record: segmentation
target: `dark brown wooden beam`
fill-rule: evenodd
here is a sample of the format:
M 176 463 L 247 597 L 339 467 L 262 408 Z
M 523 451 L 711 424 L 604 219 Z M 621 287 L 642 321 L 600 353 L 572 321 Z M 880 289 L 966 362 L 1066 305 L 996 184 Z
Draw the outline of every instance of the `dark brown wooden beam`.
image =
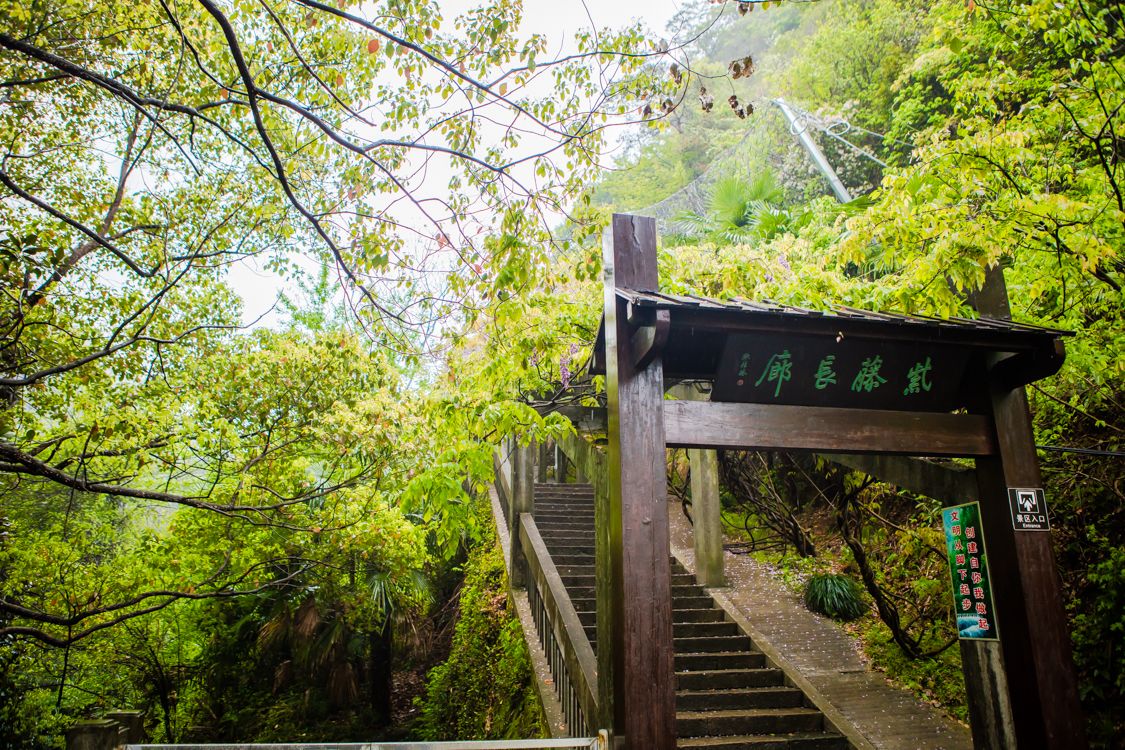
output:
M 663 414 L 663 366 L 659 356 L 642 368 L 636 367 L 646 359 L 634 349 L 634 328 L 627 323 L 626 302 L 615 293 L 618 286 L 655 290 L 657 285 L 655 220 L 643 217 L 614 215 L 604 252 L 605 282 L 606 385 L 608 426 L 608 493 L 595 512 L 599 525 L 605 524 L 607 534 L 597 536 L 599 680 L 613 679 L 613 743 L 631 750 L 673 750 L 676 744 L 671 579 Z
M 1051 532 L 1014 530 L 1007 496 L 1009 487 L 1039 488 L 1042 484 L 1026 395 L 1022 387 L 1012 388 L 994 373 L 988 384 L 999 455 L 976 461 L 982 520 L 997 616 L 1016 739 L 1019 749 L 1078 750 L 1088 747 L 1071 650 L 1070 630 L 1063 603 L 1061 582 L 1052 549 Z M 992 269 L 975 301 L 981 314 L 1008 318 L 1009 308 L 1001 269 Z
M 821 452 L 874 453 L 921 456 L 988 456 L 996 452 L 990 419 L 982 416 L 776 405 L 675 401 L 663 401 L 666 441 L 669 447 L 804 450 Z

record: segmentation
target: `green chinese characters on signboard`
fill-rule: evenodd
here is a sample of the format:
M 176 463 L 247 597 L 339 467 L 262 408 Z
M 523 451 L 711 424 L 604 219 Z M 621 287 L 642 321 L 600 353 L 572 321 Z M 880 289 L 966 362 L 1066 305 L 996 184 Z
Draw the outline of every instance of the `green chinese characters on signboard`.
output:
M 965 349 L 934 342 L 880 341 L 823 336 L 790 336 L 772 333 L 733 334 L 725 341 L 721 360 L 717 367 L 712 394 L 713 401 L 871 409 L 890 409 L 914 411 L 946 411 L 959 406 L 964 374 L 970 353 Z
M 980 508 L 977 502 L 943 509 L 943 525 L 950 568 L 955 610 L 959 637 L 963 639 L 988 640 L 999 640 L 996 614 L 992 598 L 982 526 L 980 520 Z

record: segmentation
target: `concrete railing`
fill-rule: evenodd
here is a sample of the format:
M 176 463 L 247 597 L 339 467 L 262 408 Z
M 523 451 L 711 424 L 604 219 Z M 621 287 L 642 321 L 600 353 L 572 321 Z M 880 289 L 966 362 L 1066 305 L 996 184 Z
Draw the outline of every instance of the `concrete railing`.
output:
M 298 743 L 252 744 L 126 744 L 124 750 L 556 750 L 608 750 L 608 743 L 604 732 L 594 737 L 549 739 L 466 741 L 365 743 Z
M 539 640 L 549 664 L 568 729 L 572 732 L 589 732 L 599 718 L 597 691 L 597 662 L 592 647 L 559 573 L 539 533 L 533 516 L 521 513 L 519 531 L 527 563 L 527 591 Z

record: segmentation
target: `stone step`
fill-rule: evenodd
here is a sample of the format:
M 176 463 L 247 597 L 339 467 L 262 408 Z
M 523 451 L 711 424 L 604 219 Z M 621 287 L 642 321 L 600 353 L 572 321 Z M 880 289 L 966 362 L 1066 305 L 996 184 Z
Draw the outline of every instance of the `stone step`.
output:
M 595 509 L 592 503 L 578 501 L 548 500 L 541 498 L 535 498 L 533 508 L 533 513 L 537 514 L 542 513 L 564 513 L 577 512 L 591 515 L 595 513 Z
M 581 540 L 585 544 L 589 544 L 592 549 L 596 537 L 592 529 L 586 529 L 558 527 L 536 524 L 542 538 L 546 539 L 565 538 L 572 538 Z
M 731 635 L 693 637 L 675 636 L 674 641 L 675 651 L 683 653 L 696 653 L 750 651 L 755 650 L 752 640 L 747 636 L 741 634 Z M 575 604 L 576 610 L 579 605 Z
M 799 689 L 781 686 L 780 687 L 746 688 L 719 690 L 678 691 L 676 695 L 676 709 L 681 711 L 732 710 L 736 709 L 800 707 L 804 705 L 804 695 Z
M 570 534 L 588 536 L 592 539 L 594 538 L 593 522 L 575 518 L 571 515 L 565 518 L 557 517 L 544 518 L 535 516 L 536 527 L 541 536 L 556 534 Z
M 721 610 L 713 608 L 681 609 L 673 608 L 673 619 L 674 623 L 690 623 L 713 622 L 720 622 L 725 619 L 725 615 Z
M 533 500 L 534 512 L 538 512 L 542 509 L 560 510 L 561 509 L 579 509 L 585 512 L 593 513 L 595 509 L 592 499 L 557 497 L 548 498 L 546 497 L 536 496 Z
M 594 559 L 593 553 L 576 553 L 572 554 L 561 554 L 557 555 L 553 554 L 551 556 L 556 565 L 562 565 L 583 564 Z
M 754 656 L 758 667 L 763 664 L 760 653 L 752 650 L 753 644 L 748 637 L 731 633 L 729 628 L 722 628 L 723 635 L 716 636 L 686 637 L 678 635 L 676 625 L 674 625 L 674 649 L 677 654 L 703 655 L 717 653 L 745 652 Z M 592 599 L 584 599 L 571 602 L 583 625 L 595 626 L 597 619 Z M 693 623 L 692 626 L 707 625 L 733 625 L 733 623 Z M 737 632 L 737 624 L 733 629 Z
M 771 668 L 740 669 L 676 672 L 676 690 L 690 691 L 766 687 L 774 687 L 784 685 L 784 674 L 779 670 Z
M 733 652 L 675 653 L 675 668 L 677 672 L 694 671 L 704 671 L 738 669 L 751 669 L 762 668 L 766 665 L 764 655 L 759 652 L 741 651 Z
M 594 546 L 594 541 L 596 538 L 593 531 L 588 528 L 575 528 L 568 525 L 561 525 L 553 526 L 536 521 L 534 527 L 539 529 L 539 534 L 545 540 L 553 536 L 577 536 L 589 542 L 589 545 Z
M 596 562 L 592 544 L 583 544 L 579 543 L 574 540 L 565 539 L 561 540 L 548 540 L 544 539 L 548 551 L 553 559 L 558 555 L 563 555 L 580 554 L 589 555 L 591 559 L 587 564 L 594 566 Z M 560 566 L 559 561 L 555 560 L 556 569 Z
M 571 596 L 579 597 L 584 596 L 596 596 L 595 591 L 596 583 L 592 575 L 576 574 L 571 574 L 563 573 L 560 569 L 560 576 L 563 582 L 564 586 Z
M 674 596 L 672 604 L 673 610 L 689 610 L 714 608 L 714 600 L 708 595 L 703 595 L 699 596 Z
M 798 708 L 725 710 L 718 711 L 678 712 L 676 718 L 677 736 L 684 737 L 777 734 L 800 732 L 817 732 L 823 730 L 823 716 L 814 709 Z
M 560 565 L 556 564 L 556 568 L 560 575 L 565 577 L 569 576 L 572 577 L 589 578 L 590 585 L 592 586 L 595 579 L 595 566 L 591 562 L 577 565 Z
M 583 503 L 592 506 L 594 502 L 594 494 L 590 491 L 554 489 L 544 489 L 535 491 L 535 497 L 536 501 L 571 502 Z
M 555 539 L 573 539 L 588 547 L 592 550 L 596 549 L 595 545 L 596 539 L 592 532 L 569 528 L 555 528 L 542 525 L 536 525 L 541 537 L 547 543 Z
M 695 638 L 729 636 L 741 635 L 741 631 L 736 623 L 725 621 L 714 622 L 674 622 L 673 627 L 674 638 Z
M 569 543 L 569 540 L 553 540 L 549 541 L 545 539 L 545 543 L 553 558 L 557 555 L 566 555 L 581 554 L 593 557 L 594 551 L 591 545 Z M 559 562 L 556 561 L 556 567 Z
M 673 596 L 709 596 L 704 588 L 693 582 L 691 583 L 672 583 L 672 590 Z
M 775 735 L 755 736 L 704 737 L 681 738 L 677 739 L 677 748 L 684 750 L 847 750 L 851 747 L 841 735 L 824 732 L 799 732 L 780 736 Z
M 542 509 L 538 509 L 533 513 L 537 526 L 541 523 L 546 524 L 552 522 L 579 524 L 587 528 L 592 528 L 594 524 L 594 515 L 592 510 L 576 510 L 572 511 L 562 510 L 555 511 Z
M 594 490 L 587 487 L 572 487 L 568 485 L 559 485 L 555 486 L 545 485 L 539 485 L 533 489 L 536 499 L 543 497 L 578 498 L 584 498 L 591 504 L 594 500 Z

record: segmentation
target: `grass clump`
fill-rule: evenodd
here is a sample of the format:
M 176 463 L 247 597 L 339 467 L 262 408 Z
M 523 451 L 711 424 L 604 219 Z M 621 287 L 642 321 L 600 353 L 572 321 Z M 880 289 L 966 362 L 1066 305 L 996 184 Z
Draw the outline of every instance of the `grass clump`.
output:
M 809 610 L 836 620 L 847 621 L 855 620 L 862 616 L 866 610 L 859 585 L 852 578 L 841 574 L 825 573 L 811 575 L 806 582 L 804 594 L 805 605 Z

